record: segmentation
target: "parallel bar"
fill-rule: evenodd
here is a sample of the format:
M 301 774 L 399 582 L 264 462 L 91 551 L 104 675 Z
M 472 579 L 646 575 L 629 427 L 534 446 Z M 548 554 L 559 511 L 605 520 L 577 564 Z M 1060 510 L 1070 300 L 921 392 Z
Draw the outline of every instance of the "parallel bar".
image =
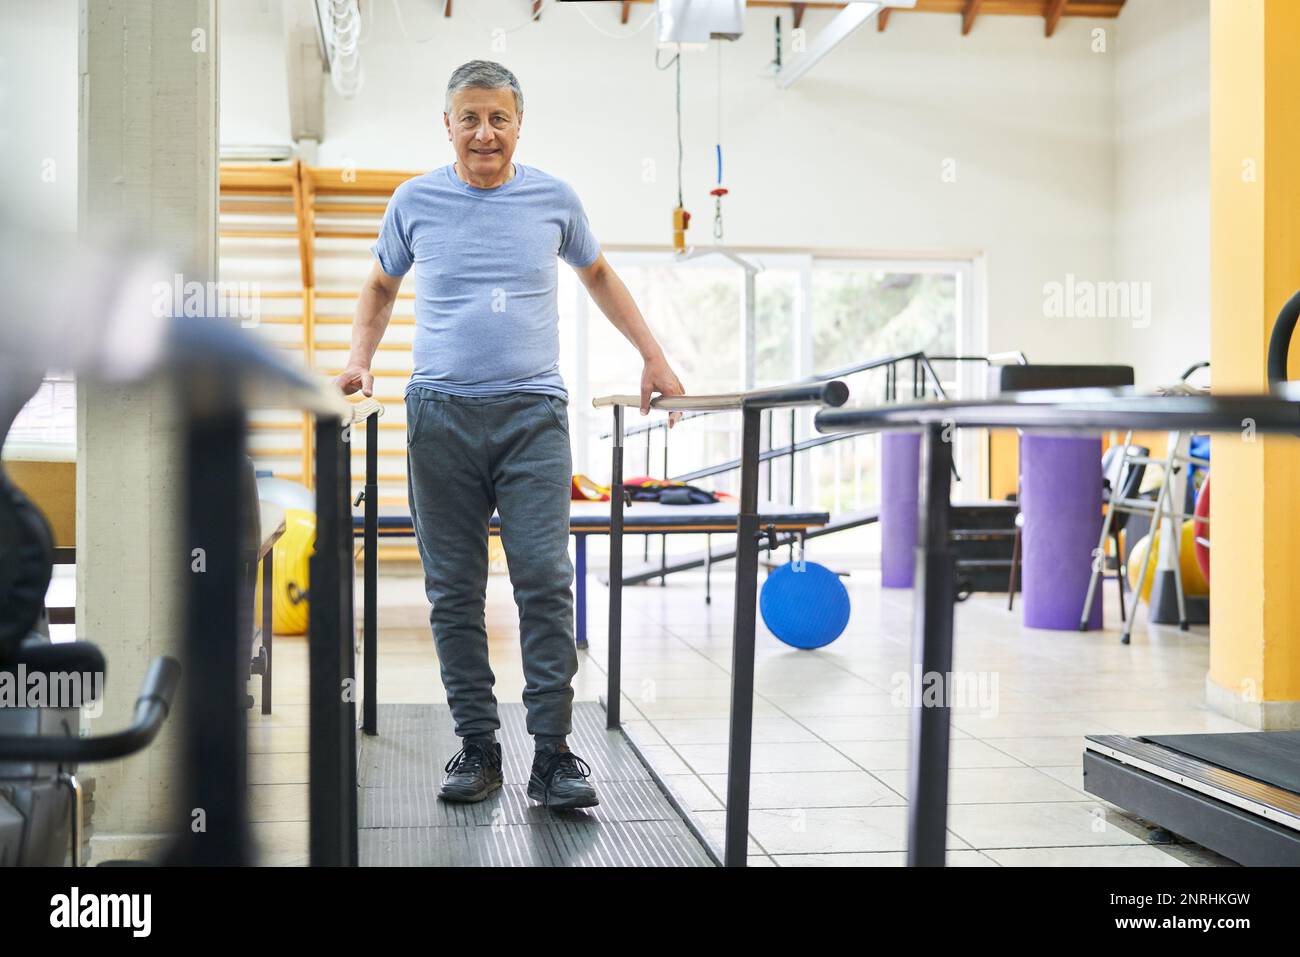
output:
M 337 559 L 342 587 L 340 591 L 340 640 L 337 652 L 343 677 L 341 697 L 342 707 L 341 765 L 345 773 L 339 785 L 344 809 L 344 865 L 354 867 L 359 865 L 359 823 L 357 755 L 356 666 L 355 533 L 352 518 L 351 458 L 354 423 L 349 423 L 340 430 L 342 439 L 338 463 L 340 492 L 337 512 L 339 536 Z
M 850 375 L 924 357 L 924 353 L 917 352 L 886 357 L 852 365 L 814 375 L 795 381 L 793 385 L 821 382 L 844 378 Z M 628 428 L 625 433 L 627 437 L 667 427 L 666 421 L 661 420 Z M 682 420 L 709 415 L 725 410 L 716 409 L 683 413 Z M 936 359 L 943 358 L 958 361 L 976 361 L 988 363 L 988 357 L 932 357 Z M 608 434 L 601 434 L 600 439 L 608 438 Z M 631 398 L 626 395 L 618 398 Z
M 268 551 L 262 562 L 263 569 L 262 576 L 262 646 L 264 654 L 263 669 L 261 677 L 261 714 L 268 715 L 272 713 L 273 691 L 273 623 L 274 567 L 273 552 Z
M 924 351 L 896 355 L 851 365 L 810 376 L 795 383 L 824 382 L 909 361 L 920 364 L 926 371 L 926 377 L 934 381 L 937 396 L 946 397 L 931 362 L 940 361 L 962 363 L 975 362 L 990 365 L 1005 358 L 1015 358 L 1020 365 L 1028 364 L 1023 352 L 1002 353 L 985 356 L 957 356 L 953 355 L 929 356 Z M 628 437 L 650 431 L 667 428 L 666 421 L 657 421 L 627 429 L 626 433 Z M 682 413 L 684 419 L 707 416 L 723 410 L 715 409 Z M 923 384 L 921 398 L 925 397 Z M 601 435 L 602 440 L 609 435 Z
M 744 867 L 747 861 L 753 710 L 757 580 L 759 553 L 758 535 L 759 525 L 758 506 L 759 450 L 761 438 L 761 412 L 759 407 L 746 407 L 742 414 L 742 464 L 738 520 L 733 637 L 733 648 L 724 861 L 727 867 Z
M 943 426 L 928 426 L 923 441 L 915 595 L 910 755 L 909 768 L 907 860 L 908 866 L 942 866 L 945 861 L 950 722 L 948 685 L 952 664 L 954 589 L 954 567 L 950 541 L 950 488 L 953 450 Z M 939 704 L 927 704 L 932 681 L 939 681 Z
M 378 550 L 378 517 L 379 497 L 377 477 L 378 461 L 378 416 L 372 415 L 366 419 L 366 483 L 364 487 L 364 528 L 363 539 L 364 561 L 363 660 L 364 677 L 363 700 L 363 732 L 372 736 L 377 733 L 377 605 Z
M 578 649 L 588 649 L 587 621 L 587 560 L 586 533 L 576 533 L 575 537 L 575 611 L 576 615 L 575 642 Z
M 186 520 L 180 567 L 187 570 L 184 710 L 186 789 L 179 832 L 182 836 L 169 863 L 197 866 L 245 866 L 254 863 L 246 814 L 247 768 L 246 713 L 243 708 L 248 662 L 239 652 L 238 634 L 240 522 L 230 520 L 250 504 L 243 502 L 245 438 L 243 413 L 234 406 L 217 406 L 210 416 L 188 405 L 189 427 L 185 431 L 187 466 Z M 196 828 L 194 813 L 201 813 L 203 828 Z
M 650 403 L 650 408 L 665 411 L 714 410 L 739 409 L 743 406 L 762 409 L 795 405 L 821 405 L 840 406 L 848 399 L 848 387 L 842 382 L 835 380 L 732 393 L 695 396 L 655 396 Z M 640 396 L 628 394 L 616 394 L 593 398 L 592 405 L 597 408 L 613 406 L 640 407 Z
M 607 729 L 620 728 L 621 692 L 621 637 L 623 538 L 623 496 L 624 407 L 616 404 L 613 408 L 613 433 L 611 470 L 609 571 L 610 581 L 608 643 L 608 675 L 606 709 Z
M 1143 395 L 1130 388 L 1112 389 L 1045 390 L 1007 394 L 1003 399 L 929 402 L 868 408 L 822 410 L 816 414 L 816 427 L 823 433 L 893 429 L 914 429 L 919 426 L 942 425 L 965 428 L 1037 428 L 1064 431 L 1075 430 L 1120 429 L 1203 432 L 1272 432 L 1300 435 L 1300 391 L 1277 388 L 1272 395 Z
M 337 418 L 321 417 L 315 423 L 315 452 L 317 507 L 316 549 L 310 560 L 312 608 L 309 642 L 310 755 L 309 826 L 310 863 L 314 866 L 346 866 L 355 863 L 349 852 L 355 841 L 355 749 L 349 755 L 351 695 L 344 692 L 349 669 L 343 657 L 351 658 L 350 616 L 344 615 L 344 602 L 351 599 L 350 584 L 343 580 L 342 550 L 350 543 L 352 527 L 344 469 L 346 445 L 341 421 Z M 348 514 L 346 540 L 340 517 Z

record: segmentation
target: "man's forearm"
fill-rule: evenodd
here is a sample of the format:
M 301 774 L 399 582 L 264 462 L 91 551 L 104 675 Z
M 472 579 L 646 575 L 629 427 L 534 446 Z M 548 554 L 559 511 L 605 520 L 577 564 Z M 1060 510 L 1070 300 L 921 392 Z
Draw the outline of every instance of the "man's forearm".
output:
M 358 365 L 369 368 L 390 320 L 396 297 L 388 295 L 385 290 L 368 283 L 363 288 L 358 300 L 352 331 L 352 339 L 348 365 Z
M 646 362 L 663 356 L 662 350 L 625 285 L 612 269 L 605 269 L 588 287 L 588 291 L 597 305 L 615 328 L 631 342 Z

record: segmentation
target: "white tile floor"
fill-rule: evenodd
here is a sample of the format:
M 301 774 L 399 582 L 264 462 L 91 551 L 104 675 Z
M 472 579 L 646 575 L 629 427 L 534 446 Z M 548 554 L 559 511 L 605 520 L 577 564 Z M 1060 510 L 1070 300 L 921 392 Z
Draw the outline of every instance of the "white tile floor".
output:
M 1082 791 L 1081 760 L 1083 735 L 1251 730 L 1204 708 L 1203 691 L 1208 659 L 1207 631 L 1139 626 L 1129 647 L 1120 646 L 1116 628 L 1086 634 L 1024 630 L 999 595 L 979 595 L 956 607 L 955 668 L 970 681 L 954 709 L 949 824 L 950 865 L 1185 866 L 1229 863 L 1197 846 L 1148 844 L 1146 826 Z M 751 863 L 802 866 L 897 865 L 903 863 L 907 726 L 905 699 L 911 629 L 911 593 L 881 589 L 873 572 L 857 572 L 848 581 L 854 609 L 847 632 L 821 651 L 797 651 L 778 642 L 761 626 L 758 640 L 750 833 Z M 624 591 L 624 718 L 651 760 L 707 828 L 721 836 L 724 808 L 732 609 L 728 577 L 715 571 L 713 604 L 704 604 L 703 578 L 688 575 Z M 302 638 L 277 638 L 275 714 L 249 717 L 254 829 L 265 863 L 306 863 L 306 649 Z M 419 575 L 385 574 L 380 581 L 380 698 L 387 702 L 444 702 L 427 621 L 428 607 Z M 493 575 L 489 589 L 488 623 L 499 701 L 519 701 L 522 685 L 516 612 L 507 578 Z M 577 698 L 592 701 L 606 692 L 606 592 L 592 576 L 589 598 L 590 650 L 581 655 Z

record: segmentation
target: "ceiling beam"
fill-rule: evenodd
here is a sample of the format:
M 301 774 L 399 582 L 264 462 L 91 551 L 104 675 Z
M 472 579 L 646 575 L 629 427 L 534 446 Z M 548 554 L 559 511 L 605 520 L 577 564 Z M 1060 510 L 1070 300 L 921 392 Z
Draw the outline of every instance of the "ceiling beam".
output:
M 1045 25 L 1045 36 L 1049 38 L 1053 36 L 1063 14 L 1068 0 L 1050 0 L 1044 13 Z
M 621 10 L 620 23 L 625 25 L 629 22 L 630 6 L 629 0 L 624 0 L 621 4 Z
M 982 6 L 983 0 L 966 0 L 965 6 L 962 12 L 962 36 L 969 35 Z
M 540 19 L 540 15 L 543 4 L 543 0 L 532 0 L 532 20 L 536 21 Z
M 882 0 L 870 0 L 870 2 L 858 2 L 847 4 L 809 43 L 806 53 L 782 66 L 776 75 L 777 85 L 782 88 L 788 88 L 831 52 L 838 45 L 875 15 L 883 6 Z
M 793 15 L 793 25 L 794 29 L 799 29 L 802 24 L 803 17 L 807 4 L 801 2 L 791 3 Z
M 452 14 L 452 0 L 444 0 L 444 17 L 449 18 Z
M 1042 19 L 1050 0 L 983 0 L 979 12 L 980 16 L 995 15 L 1027 16 Z M 1118 18 L 1124 6 L 1124 0 L 1067 0 L 1061 17 Z M 905 12 L 958 14 L 965 10 L 968 0 L 916 0 L 914 8 L 899 7 Z M 747 0 L 746 7 L 786 9 L 792 7 L 792 0 Z M 839 10 L 844 8 L 846 2 L 829 2 L 825 0 L 807 0 L 801 4 L 807 9 Z M 656 0 L 609 0 L 615 2 L 651 4 Z
M 887 7 L 881 10 L 877 15 L 877 28 L 878 32 L 884 32 L 887 26 L 892 9 Z

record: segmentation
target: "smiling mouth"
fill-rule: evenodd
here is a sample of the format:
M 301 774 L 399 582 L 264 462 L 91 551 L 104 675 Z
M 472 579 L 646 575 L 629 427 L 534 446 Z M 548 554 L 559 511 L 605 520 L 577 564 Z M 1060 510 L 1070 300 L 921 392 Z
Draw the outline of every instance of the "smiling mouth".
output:
M 470 151 L 478 155 L 492 155 L 500 152 L 500 149 L 492 149 L 488 150 L 478 149 L 471 149 Z

